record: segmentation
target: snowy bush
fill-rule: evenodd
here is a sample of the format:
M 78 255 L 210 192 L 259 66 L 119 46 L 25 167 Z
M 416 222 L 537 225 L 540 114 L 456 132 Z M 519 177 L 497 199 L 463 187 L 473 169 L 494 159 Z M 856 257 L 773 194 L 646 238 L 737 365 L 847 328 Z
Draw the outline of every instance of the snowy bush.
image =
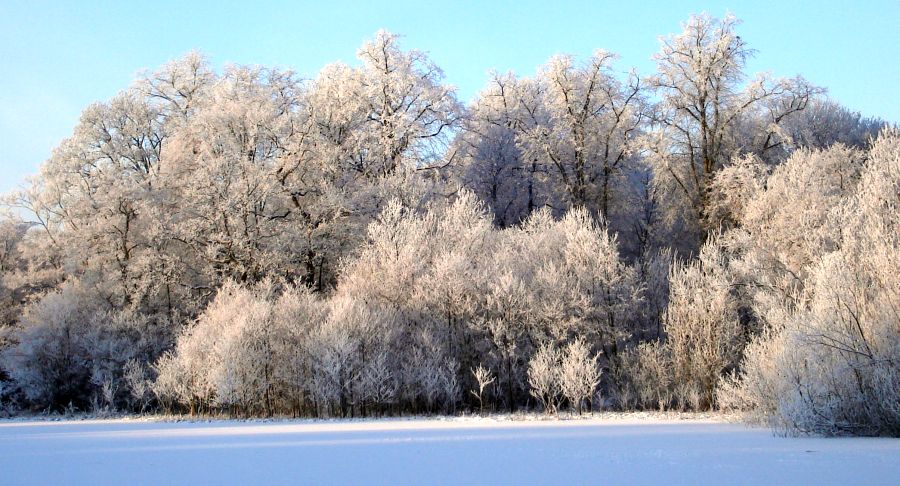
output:
M 251 289 L 232 283 L 226 284 L 200 318 L 179 336 L 174 351 L 163 356 L 156 364 L 157 378 L 152 388 L 165 404 L 180 403 L 192 411 L 207 411 L 221 406 L 239 413 L 271 414 L 278 410 L 296 412 L 296 407 L 302 403 L 307 384 L 300 372 L 306 364 L 298 363 L 298 354 L 306 345 L 306 341 L 323 317 L 320 305 L 308 290 L 291 288 L 279 290 L 273 281 L 265 281 Z
M 530 392 L 532 396 L 540 402 L 545 412 L 549 414 L 554 413 L 558 410 L 562 396 L 562 392 L 560 388 L 559 371 L 561 357 L 557 348 L 551 344 L 545 344 L 532 356 L 528 368 L 528 381 L 531 388 Z
M 665 343 L 657 342 L 645 342 L 623 353 L 617 371 L 620 375 L 617 400 L 620 407 L 628 409 L 635 408 L 639 409 L 662 410 L 670 408 L 674 399 L 674 370 L 672 362 L 671 350 Z
M 894 130 L 885 130 L 870 150 L 855 189 L 837 202 L 824 217 L 838 224 L 844 231 L 830 234 L 832 243 L 803 270 L 807 277 L 797 296 L 788 300 L 797 304 L 767 315 L 769 326 L 748 348 L 741 372 L 722 383 L 722 389 L 728 406 L 749 411 L 754 417 L 790 431 L 830 434 L 900 435 L 900 321 L 896 311 L 900 306 L 900 277 L 896 269 L 900 258 L 900 224 L 897 195 L 900 191 L 900 135 Z M 834 152 L 807 155 L 814 161 L 820 156 L 823 163 L 830 163 Z
M 717 236 L 711 236 L 709 241 L 702 247 L 698 261 L 691 263 L 675 263 L 670 275 L 670 298 L 664 318 L 666 337 L 665 345 L 669 347 L 672 359 L 675 398 L 681 407 L 687 409 L 709 409 L 715 406 L 715 391 L 721 376 L 735 367 L 740 358 L 745 339 L 738 315 L 731 276 Z
M 127 312 L 108 311 L 98 296 L 76 283 L 46 296 L 28 308 L 12 335 L 15 344 L 3 351 L 2 363 L 15 385 L 34 406 L 59 410 L 69 406 L 82 411 L 93 408 L 114 409 L 120 408 L 132 409 L 124 374 L 125 365 L 132 359 L 144 361 L 155 358 L 169 343 L 169 323 L 164 319 L 154 320 Z
M 339 414 L 345 413 L 350 407 L 350 394 L 358 343 L 350 334 L 348 329 L 331 320 L 326 320 L 321 326 L 311 333 L 308 345 L 310 356 L 310 376 L 309 389 L 314 400 L 326 415 L 334 415 L 333 409 L 337 408 Z
M 581 413 L 584 402 L 592 400 L 601 375 L 596 355 L 591 354 L 589 346 L 583 338 L 578 338 L 567 345 L 561 350 L 551 343 L 541 346 L 531 359 L 528 368 L 528 380 L 531 395 L 539 401 L 546 413 L 550 414 L 556 412 L 564 399 L 568 400 L 569 406 Z
M 125 365 L 123 369 L 123 379 L 125 387 L 129 394 L 131 408 L 139 413 L 143 413 L 148 407 L 152 398 L 151 389 L 152 382 L 148 376 L 147 370 L 142 362 L 135 359 L 131 359 Z
M 462 392 L 470 380 L 463 371 L 483 362 L 498 371 L 492 394 L 511 409 L 520 405 L 527 387 L 526 365 L 534 351 L 530 343 L 543 340 L 567 341 L 569 336 L 585 336 L 566 351 L 566 360 L 555 367 L 553 403 L 565 396 L 578 411 L 592 398 L 600 377 L 598 359 L 584 354 L 595 348 L 614 354 L 620 341 L 631 336 L 632 314 L 642 294 L 636 269 L 619 260 L 616 238 L 583 210 L 575 210 L 558 221 L 542 210 L 521 227 L 494 230 L 483 207 L 470 192 L 462 191 L 454 201 L 417 210 L 394 200 L 369 227 L 369 241 L 355 258 L 347 260 L 337 291 L 316 301 L 308 292 L 268 280 L 254 286 L 226 283 L 195 323 L 180 335 L 175 351 L 158 362 L 155 391 L 163 404 L 179 403 L 193 411 L 223 410 L 254 414 L 290 410 L 344 416 L 396 409 L 452 412 L 470 394 Z M 477 405 L 481 408 L 486 398 L 481 388 Z
M 583 339 L 579 338 L 567 345 L 563 352 L 558 372 L 559 388 L 563 396 L 567 398 L 571 406 L 581 413 L 585 400 L 589 401 L 589 411 L 593 406 L 592 398 L 600 380 L 601 373 L 597 361 L 597 356 L 591 354 L 589 347 Z

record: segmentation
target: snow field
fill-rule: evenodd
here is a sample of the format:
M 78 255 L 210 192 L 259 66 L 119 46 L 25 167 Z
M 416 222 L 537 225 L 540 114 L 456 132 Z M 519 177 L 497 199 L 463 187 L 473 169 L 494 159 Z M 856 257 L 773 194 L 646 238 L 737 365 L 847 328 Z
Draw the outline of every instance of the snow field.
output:
M 677 419 L 628 415 L 577 420 L 516 421 L 491 418 L 403 419 L 356 421 L 190 422 L 157 422 L 144 420 L 38 421 L 0 421 L 0 485 L 103 484 L 507 484 L 898 484 L 900 480 L 900 440 L 861 438 L 788 438 L 774 436 L 771 431 L 710 419 Z

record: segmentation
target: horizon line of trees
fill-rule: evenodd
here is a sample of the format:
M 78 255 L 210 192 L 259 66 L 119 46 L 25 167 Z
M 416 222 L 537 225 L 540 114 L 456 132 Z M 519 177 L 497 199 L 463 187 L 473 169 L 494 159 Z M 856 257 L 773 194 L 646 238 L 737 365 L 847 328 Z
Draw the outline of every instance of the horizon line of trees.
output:
M 5 195 L 4 205 L 34 216 L 26 223 L 12 211 L 0 215 L 0 411 L 76 409 L 309 416 L 355 416 L 469 410 L 730 409 L 788 432 L 900 436 L 900 132 L 884 122 L 849 112 L 801 77 L 778 79 L 744 72 L 752 51 L 737 34 L 738 19 L 691 16 L 680 33 L 662 38 L 655 75 L 641 77 L 615 69 L 616 55 L 600 50 L 587 60 L 555 55 L 531 77 L 494 73 L 478 96 L 465 107 L 424 52 L 400 48 L 398 36 L 381 30 L 358 50 L 359 66 L 332 63 L 306 82 L 287 70 L 233 65 L 216 74 L 201 54 L 191 53 L 141 77 L 110 101 L 91 105 L 27 188 Z

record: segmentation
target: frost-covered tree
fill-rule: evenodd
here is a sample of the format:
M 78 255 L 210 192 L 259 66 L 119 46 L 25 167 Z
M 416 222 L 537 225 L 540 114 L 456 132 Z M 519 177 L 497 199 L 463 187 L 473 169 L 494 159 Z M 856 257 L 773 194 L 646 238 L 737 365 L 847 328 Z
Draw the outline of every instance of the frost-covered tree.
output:
M 866 149 L 871 139 L 876 138 L 879 132 L 888 125 L 885 121 L 872 117 L 866 117 L 843 106 L 835 101 L 823 96 L 816 96 L 811 99 L 807 107 L 802 111 L 785 118 L 784 129 L 789 141 L 792 146 L 816 149 L 825 149 L 838 143 L 859 149 Z
M 540 207 L 552 207 L 558 215 L 570 208 L 583 207 L 608 219 L 623 212 L 632 188 L 627 178 L 634 161 L 635 141 L 640 130 L 644 111 L 640 83 L 633 74 L 623 81 L 615 73 L 612 64 L 617 56 L 604 51 L 599 51 L 585 63 L 580 63 L 570 56 L 555 56 L 532 78 L 517 78 L 511 74 L 504 75 L 494 74 L 491 81 L 470 108 L 469 115 L 456 147 L 461 160 L 458 175 L 461 183 L 473 190 L 489 203 L 501 225 L 516 224 Z
M 380 30 L 372 40 L 364 43 L 356 55 L 363 64 L 356 93 L 364 105 L 366 115 L 365 144 L 373 150 L 373 170 L 388 174 L 402 164 L 417 168 L 427 166 L 440 160 L 451 130 L 455 127 L 460 111 L 453 88 L 442 84 L 443 72 L 419 50 L 402 51 L 399 47 L 397 35 Z
M 439 163 L 460 114 L 453 89 L 443 84 L 441 72 L 421 52 L 400 50 L 395 35 L 380 33 L 360 50 L 363 66 L 327 69 L 312 83 L 301 82 L 289 71 L 247 66 L 230 66 L 217 75 L 203 56 L 193 52 L 148 74 L 109 101 L 95 104 L 86 109 L 72 136 L 59 146 L 30 186 L 3 199 L 35 221 L 29 232 L 16 232 L 15 268 L 3 269 L 3 297 L 19 300 L 8 309 L 13 320 L 27 299 L 52 291 L 67 280 L 84 289 L 114 312 L 126 312 L 155 321 L 196 318 L 225 282 L 232 280 L 251 286 L 267 278 L 282 279 L 324 291 L 334 286 L 337 264 L 363 240 L 365 226 L 393 196 L 421 205 L 431 194 L 426 168 Z M 228 406 L 257 407 L 238 394 Z M 239 391 L 248 389 L 238 375 L 230 376 Z M 252 322 L 266 322 L 268 318 L 258 315 Z
M 289 193 L 279 181 L 279 172 L 289 163 L 291 140 L 294 133 L 300 103 L 299 87 L 292 73 L 235 66 L 227 70 L 196 104 L 193 115 L 185 121 L 166 153 L 165 162 L 166 190 L 182 202 L 166 222 L 170 237 L 186 254 L 198 284 L 213 288 L 226 279 L 255 282 L 277 270 L 280 275 L 292 277 L 305 269 L 290 254 L 292 242 L 300 239 L 302 224 L 295 216 Z
M 180 58 L 167 63 L 157 71 L 142 73 L 137 84 L 138 90 L 151 100 L 155 105 L 160 106 L 165 116 L 184 119 L 190 117 L 196 104 L 210 87 L 215 83 L 216 77 L 210 66 L 208 59 L 201 53 L 197 51 L 192 51 Z
M 760 75 L 746 82 L 745 65 L 753 52 L 736 32 L 739 21 L 731 15 L 719 19 L 704 14 L 693 16 L 685 23 L 683 32 L 663 38 L 660 52 L 655 57 L 659 72 L 648 80 L 660 98 L 652 116 L 654 129 L 647 139 L 647 147 L 657 180 L 679 203 L 675 206 L 707 228 L 714 228 L 708 220 L 710 203 L 709 184 L 716 172 L 734 156 L 744 152 L 764 152 L 780 144 L 781 124 L 787 116 L 805 108 L 811 96 L 819 91 L 800 78 L 774 80 L 765 75 Z M 755 129 L 750 133 L 744 131 L 749 116 L 765 122 L 760 131 Z
M 443 158 L 452 133 L 457 128 L 462 109 L 456 100 L 455 89 L 443 83 L 443 73 L 421 51 L 400 49 L 399 36 L 380 30 L 374 38 L 364 44 L 356 54 L 362 66 L 352 67 L 341 64 L 327 65 L 309 86 L 301 127 L 292 137 L 287 164 L 278 169 L 278 177 L 289 191 L 297 216 L 302 224 L 307 247 L 294 251 L 306 256 L 307 271 L 317 288 L 322 288 L 323 269 L 336 268 L 339 260 L 363 239 L 367 223 L 378 214 L 393 197 L 412 204 L 422 204 L 432 191 L 423 174 L 444 164 Z
M 218 70 L 194 52 L 147 73 L 110 100 L 92 105 L 27 186 L 1 199 L 26 219 L 0 214 L 0 383 L 18 407 L 141 411 L 155 408 L 196 413 L 340 416 L 528 407 L 536 400 L 550 413 L 566 403 L 579 411 L 598 396 L 619 407 L 708 409 L 721 404 L 753 410 L 774 424 L 810 432 L 897 434 L 896 233 L 896 132 L 889 130 L 869 149 L 870 135 L 884 126 L 829 101 L 801 79 L 746 78 L 744 71 L 751 51 L 736 33 L 737 19 L 696 16 L 661 44 L 657 74 L 647 79 L 616 72 L 613 55 L 601 50 L 585 61 L 556 55 L 529 78 L 497 73 L 466 109 L 425 52 L 402 49 L 399 36 L 381 30 L 360 47 L 357 65 L 331 64 L 307 81 L 284 69 L 234 65 Z
M 153 202 L 156 198 L 160 154 L 164 133 L 158 111 L 130 89 L 120 94 L 107 103 L 97 103 L 86 109 L 72 137 L 64 141 L 41 169 L 41 174 L 32 187 L 11 195 L 13 204 L 31 212 L 46 235 L 52 251 L 62 254 L 59 265 L 64 265 L 70 273 L 98 275 L 105 286 L 103 293 L 121 307 L 139 307 L 145 304 L 153 267 L 154 244 L 149 240 L 153 224 Z
M 484 407 L 485 389 L 495 381 L 495 377 L 492 373 L 490 369 L 486 368 L 479 364 L 478 367 L 471 370 L 476 386 L 477 387 L 469 392 L 478 400 L 479 413 L 484 413 Z
M 614 203 L 620 203 L 622 186 L 622 172 L 632 152 L 643 114 L 639 80 L 633 75 L 625 82 L 618 79 L 611 67 L 616 55 L 601 50 L 596 52 L 587 63 L 580 65 L 570 56 L 559 56 L 551 59 L 531 82 L 534 96 L 519 98 L 523 106 L 519 140 L 527 156 L 540 160 L 561 192 L 563 207 L 587 207 L 608 218 Z
M 3 336 L 5 329 L 15 323 L 21 308 L 21 302 L 26 299 L 29 292 L 27 288 L 22 288 L 21 282 L 21 275 L 26 269 L 26 260 L 22 250 L 23 244 L 29 225 L 13 215 L 0 212 L 0 310 L 0 349 L 3 348 L 5 340 Z
M 501 227 L 508 227 L 519 223 L 534 211 L 544 205 L 548 193 L 544 186 L 544 167 L 538 167 L 538 158 L 526 156 L 517 138 L 522 110 L 519 98 L 520 82 L 514 75 L 492 73 L 490 81 L 468 108 L 460 135 L 455 138 L 452 149 L 457 161 L 447 169 L 458 183 L 474 193 L 492 209 L 495 223 Z

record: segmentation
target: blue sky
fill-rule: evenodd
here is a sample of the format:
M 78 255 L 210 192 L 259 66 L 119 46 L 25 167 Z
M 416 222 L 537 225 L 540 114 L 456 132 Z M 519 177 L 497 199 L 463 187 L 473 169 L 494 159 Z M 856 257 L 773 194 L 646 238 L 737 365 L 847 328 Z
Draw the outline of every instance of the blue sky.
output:
M 141 69 L 156 67 L 196 47 L 206 53 L 218 68 L 227 63 L 258 64 L 292 68 L 304 77 L 312 77 L 325 64 L 339 60 L 352 62 L 359 45 L 381 27 L 403 35 L 404 47 L 424 50 L 445 71 L 447 82 L 458 86 L 461 100 L 469 100 L 485 82 L 490 69 L 528 75 L 554 53 L 569 53 L 585 57 L 599 47 L 619 53 L 621 71 L 635 66 L 642 75 L 651 73 L 659 36 L 676 32 L 691 13 L 706 11 L 719 17 L 729 10 L 745 21 L 738 32 L 758 53 L 749 66 L 751 72 L 769 71 L 778 76 L 800 75 L 829 90 L 831 96 L 852 109 L 900 122 L 900 98 L 895 87 L 900 75 L 900 1 L 704 1 L 578 1 L 574 0 L 349 2 L 340 0 L 300 1 L 187 2 L 171 1 L 80 1 L 0 0 L 0 193 L 17 186 L 49 156 L 53 147 L 71 133 L 82 109 L 92 102 L 106 99 L 128 86 Z

